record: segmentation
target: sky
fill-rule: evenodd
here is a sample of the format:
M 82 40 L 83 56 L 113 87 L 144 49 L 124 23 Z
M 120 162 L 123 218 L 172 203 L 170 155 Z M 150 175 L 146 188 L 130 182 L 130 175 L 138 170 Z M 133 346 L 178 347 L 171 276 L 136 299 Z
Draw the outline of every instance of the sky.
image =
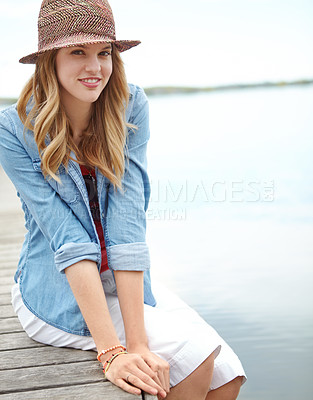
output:
M 211 86 L 238 83 L 307 79 L 313 79 L 313 0 L 308 0 L 128 0 L 110 0 L 116 23 L 117 39 L 138 39 L 142 41 L 141 45 L 123 54 L 128 81 L 145 87 L 162 85 Z M 34 66 L 27 66 L 18 63 L 19 58 L 37 50 L 37 21 L 41 0 L 0 0 L 0 32 L 2 55 L 0 59 L 0 97 L 13 97 L 18 96 L 24 84 L 34 71 Z

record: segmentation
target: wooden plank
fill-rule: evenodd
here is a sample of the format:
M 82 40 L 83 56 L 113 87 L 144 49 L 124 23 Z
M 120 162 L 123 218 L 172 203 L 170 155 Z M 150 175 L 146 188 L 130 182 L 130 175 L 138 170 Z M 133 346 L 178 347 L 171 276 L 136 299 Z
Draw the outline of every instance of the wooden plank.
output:
M 13 242 L 15 243 L 19 243 L 22 245 L 24 238 L 24 234 L 22 237 L 20 234 L 12 233 L 8 233 L 2 232 L 2 234 L 0 236 L 0 241 L 2 244 L 6 244 L 8 245 Z
M 7 221 L 0 217 L 1 223 L 2 228 L 0 236 L 1 242 L 2 244 L 2 239 L 7 237 L 10 236 L 14 236 L 19 238 L 18 242 L 10 242 L 8 243 L 9 245 L 13 243 L 15 244 L 20 243 L 23 239 L 25 235 L 26 230 L 21 221 Z M 6 226 L 7 224 L 11 224 L 11 226 Z
M 12 282 L 2 283 L 4 284 L 0 285 L 0 289 L 1 288 L 4 290 L 11 291 L 11 289 L 14 283 L 14 280 L 10 281 Z
M 14 232 L 16 231 L 19 235 L 24 234 L 24 233 L 26 229 L 24 225 L 24 215 L 22 209 L 15 212 L 6 214 L 0 213 L 0 218 L 3 223 L 1 232 L 2 234 L 8 232 Z M 16 229 L 18 226 L 18 230 Z
M 0 371 L 0 394 L 10 393 L 18 391 L 41 389 L 55 387 L 65 386 L 70 383 L 71 385 L 80 384 L 84 384 L 103 381 L 103 373 L 99 361 L 93 361 L 77 362 L 73 363 L 57 365 L 43 366 L 10 370 L 4 370 Z
M 0 257 L 0 269 L 7 269 L 14 270 L 14 268 L 16 269 L 18 261 L 18 257 L 17 257 L 13 260 L 9 260 L 2 258 L 1 254 Z
M 16 251 L 16 253 L 17 253 L 15 258 L 10 260 L 2 258 L 2 256 L 0 253 L 0 268 L 3 269 L 14 269 L 17 265 L 18 257 L 19 259 L 18 254 L 19 252 Z
M 2 212 L 2 210 L 1 208 L 0 217 L 1 219 L 7 222 L 6 227 L 9 228 L 15 223 L 13 222 L 18 222 L 23 225 L 24 221 L 24 215 L 19 202 L 18 201 L 17 206 L 14 210 L 6 210 L 6 212 Z
M 0 236 L 0 243 L 3 244 L 9 245 L 13 243 L 16 245 L 21 245 L 25 237 L 25 231 L 20 224 L 16 224 L 16 226 L 13 226 L 8 229 L 3 228 L 1 231 Z M 0 218 L 2 228 L 5 224 L 7 223 Z M 7 239 L 9 238 L 15 238 L 14 242 L 13 240 L 9 241 Z
M 19 256 L 20 251 L 22 247 L 22 241 L 17 243 L 18 242 L 10 242 L 15 244 L 13 245 L 15 246 L 10 245 L 10 243 L 6 243 L 2 241 L 1 236 L 0 237 L 0 253 L 1 257 L 0 259 L 2 264 L 5 261 L 9 261 L 3 258 L 6 256 L 11 261 L 17 259 Z M 6 235 L 3 237 L 5 238 L 8 236 Z M 3 223 L 0 218 L 1 224 Z
M 0 295 L 3 294 L 7 294 L 11 292 L 11 289 L 13 285 L 12 284 L 10 285 L 0 285 Z
M 7 254 L 3 251 L 0 252 L 0 265 L 1 269 L 3 266 L 4 268 L 9 267 L 13 267 L 19 258 L 20 250 L 21 250 L 21 246 L 19 246 L 19 249 L 12 250 L 11 253 Z M 13 257 L 12 258 L 12 253 L 15 256 Z
M 19 255 L 21 250 L 21 246 L 18 247 L 20 248 L 10 250 L 10 252 L 6 252 L 3 250 L 0 251 L 0 267 L 7 268 L 7 267 L 11 268 L 11 267 L 15 266 L 19 258 Z
M 2 242 L 0 242 L 0 254 L 6 255 L 10 257 L 11 259 L 14 255 L 14 258 L 17 258 L 21 248 L 21 243 L 17 243 L 13 242 L 13 244 L 2 244 Z M 4 222 L 2 221 L 1 221 L 2 223 Z
M 40 347 L 35 350 L 32 348 L 13 350 L 1 351 L 0 371 L 5 370 L 19 368 L 24 368 L 36 366 L 53 365 L 72 363 L 79 361 L 96 361 L 96 357 L 97 353 L 94 351 L 89 351 L 77 350 L 69 348 L 59 348 L 51 346 L 43 346 L 45 347 Z
M 1 291 L 0 295 L 3 294 L 10 294 L 11 292 L 12 287 L 14 284 L 14 280 L 13 282 L 1 285 L 0 286 L 0 291 Z
M 39 400 L 46 399 L 50 400 L 53 399 L 58 400 L 62 399 L 71 400 L 124 400 L 141 400 L 143 396 L 137 396 L 129 394 L 107 381 L 87 384 L 83 385 L 71 386 L 41 390 L 33 391 L 20 392 L 4 395 L 0 395 L 0 400 Z M 145 394 L 143 398 L 145 400 L 157 400 L 157 397 Z
M 17 267 L 18 261 L 18 254 L 16 254 L 15 258 L 10 257 L 12 258 L 9 259 L 6 255 L 1 255 L 0 253 L 0 268 L 7 269 L 5 268 L 13 269 Z
M 12 250 L 12 253 L 13 251 L 15 256 L 13 259 L 12 255 L 10 256 L 0 251 L 0 268 L 8 268 L 13 269 L 11 268 L 16 268 L 18 261 L 19 257 L 20 249 L 18 250 Z
M 19 255 L 21 250 L 21 246 L 20 245 L 18 249 L 13 249 L 7 252 L 2 249 L 0 252 L 0 267 L 11 267 L 15 266 L 19 258 Z
M 24 238 L 25 237 L 18 234 L 12 233 L 7 233 L 3 234 L 3 232 L 0 236 L 0 243 L 8 245 L 13 242 L 18 243 L 22 246 L 22 245 Z M 0 220 L 1 222 L 1 218 Z
M 5 266 L 6 264 L 11 265 L 12 265 L 18 260 L 20 251 L 21 250 L 21 246 L 20 245 L 18 249 L 13 249 L 9 251 L 6 251 L 2 250 L 0 254 L 0 260 L 1 266 Z M 5 246 L 8 246 L 8 244 L 2 241 L 4 240 L 0 238 L 1 242 L 5 244 Z M 6 238 L 8 237 L 6 234 Z
M 4 249 L 8 249 L 19 248 L 20 245 L 15 243 L 14 242 L 6 246 L 2 246 L 1 241 L 0 244 L 0 252 L 2 248 Z M 4 222 L 2 218 L 1 217 L 1 212 L 0 214 L 0 219 L 2 222 L 2 223 Z M 13 230 L 12 228 L 12 232 L 14 232 L 15 228 L 15 226 Z M 23 230 L 26 232 L 26 229 Z
M 7 305 L 11 304 L 11 294 L 1 294 L 0 297 L 0 305 Z
M 13 275 L 6 277 L 1 277 L 0 280 L 0 285 L 3 286 L 10 286 L 12 287 L 14 283 Z
M 13 242 L 12 242 L 8 244 L 3 244 L 1 240 L 0 242 L 0 253 L 8 253 L 6 254 L 11 255 L 13 254 L 18 255 L 18 251 L 19 252 L 21 247 L 21 243 Z M 16 227 L 15 226 L 13 230 L 12 228 L 11 234 L 13 234 L 16 229 Z M 2 224 L 4 223 L 2 219 L 0 217 L 0 220 Z M 1 232 L 1 235 L 5 237 L 5 235 L 3 235 L 3 229 Z M 24 231 L 23 234 L 24 236 Z
M 18 350 L 31 348 L 48 347 L 44 345 L 31 339 L 30 339 L 24 331 L 20 332 L 4 334 L 0 334 L 0 345 L 1 357 L 0 357 L 2 360 L 2 355 L 4 354 L 4 350 L 9 351 Z M 22 330 L 22 328 L 20 325 L 20 329 Z
M 18 260 L 21 249 L 21 245 L 20 245 L 17 247 L 12 248 L 7 244 L 3 246 L 0 246 L 0 265 L 2 266 L 6 264 L 12 265 L 17 260 Z
M 20 235 L 20 236 L 24 234 L 26 229 L 24 225 L 24 216 L 22 211 L 21 209 L 21 213 L 14 213 L 4 217 L 3 213 L 0 213 L 0 219 L 2 222 L 2 227 L 1 234 L 2 236 L 7 233 L 10 232 L 16 232 L 16 234 Z
M 9 305 L 4 305 L 0 306 L 0 319 L 7 318 L 15 317 L 16 315 L 11 304 Z
M 24 331 L 17 317 L 15 317 L 13 318 L 0 319 L 0 334 L 6 334 L 11 333 Z
M 4 277 L 12 277 L 13 280 L 14 275 L 17 268 L 17 264 L 13 266 L 15 267 L 7 268 L 2 268 L 0 264 L 0 283 L 2 279 Z

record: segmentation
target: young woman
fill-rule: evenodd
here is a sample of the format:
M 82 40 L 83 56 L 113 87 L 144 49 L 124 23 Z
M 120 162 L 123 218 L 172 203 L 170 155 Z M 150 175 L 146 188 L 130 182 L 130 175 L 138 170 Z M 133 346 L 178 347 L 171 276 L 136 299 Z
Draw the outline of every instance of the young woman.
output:
M 38 22 L 39 40 L 38 51 L 21 59 L 21 63 L 36 63 L 35 73 L 24 89 L 17 104 L 0 113 L 0 162 L 17 189 L 24 210 L 27 231 L 15 277 L 16 283 L 12 290 L 12 303 L 24 329 L 34 340 L 51 345 L 97 351 L 107 379 L 131 394 L 140 394 L 141 390 L 169 399 L 192 400 L 235 399 L 246 376 L 238 358 L 213 329 L 176 296 L 159 286 L 151 290 L 148 247 L 145 242 L 146 212 L 150 191 L 146 168 L 146 150 L 149 134 L 147 98 L 141 88 L 127 84 L 120 53 L 138 45 L 139 41 L 116 40 L 112 11 L 106 0 L 43 0 Z

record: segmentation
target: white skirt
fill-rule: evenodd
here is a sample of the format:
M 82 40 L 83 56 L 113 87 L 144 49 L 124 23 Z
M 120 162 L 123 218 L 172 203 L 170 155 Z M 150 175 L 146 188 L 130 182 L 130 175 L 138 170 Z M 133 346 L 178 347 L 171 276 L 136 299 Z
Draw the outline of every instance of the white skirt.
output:
M 213 390 L 229 382 L 239 376 L 243 376 L 243 384 L 246 380 L 246 376 L 240 361 L 235 353 L 210 325 L 209 325 L 191 308 L 178 297 L 163 286 L 158 283 L 153 285 L 153 292 L 157 302 L 156 307 L 145 305 L 144 310 L 145 327 L 151 351 L 167 361 L 170 366 L 170 386 L 175 386 L 195 370 L 210 354 L 214 353 L 215 357 L 213 376 L 210 389 Z M 12 304 L 15 312 L 18 316 L 22 326 L 30 338 L 41 343 L 58 347 L 70 347 L 83 350 L 92 350 L 97 351 L 94 341 L 91 336 L 80 336 L 65 332 L 48 324 L 37 317 L 23 304 L 18 282 L 12 289 Z M 126 345 L 125 335 L 122 317 L 117 296 L 112 293 L 115 284 L 111 272 L 107 271 L 101 274 L 102 283 L 104 288 L 111 317 L 121 344 Z

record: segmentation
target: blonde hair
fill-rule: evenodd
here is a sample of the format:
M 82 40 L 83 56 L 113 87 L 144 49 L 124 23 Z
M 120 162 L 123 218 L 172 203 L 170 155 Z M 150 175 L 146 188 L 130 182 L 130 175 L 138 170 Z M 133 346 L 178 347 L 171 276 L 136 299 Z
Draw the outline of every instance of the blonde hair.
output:
M 112 57 L 113 71 L 108 83 L 96 102 L 92 106 L 92 113 L 90 121 L 78 148 L 73 141 L 71 128 L 60 99 L 59 90 L 59 85 L 56 73 L 55 62 L 57 49 L 41 54 L 37 62 L 35 72 L 25 86 L 18 101 L 17 110 L 20 118 L 26 128 L 34 132 L 34 136 L 41 159 L 41 168 L 45 178 L 47 175 L 60 182 L 57 172 L 62 162 L 67 168 L 71 151 L 75 152 L 78 163 L 98 168 L 100 172 L 110 180 L 115 187 L 121 187 L 121 180 L 124 172 L 125 162 L 124 151 L 126 143 L 126 137 L 127 127 L 135 128 L 134 126 L 125 122 L 125 111 L 128 103 L 129 93 L 123 63 L 118 50 L 112 44 Z M 27 114 L 26 107 L 31 99 L 31 111 Z M 46 143 L 47 134 L 49 135 L 50 143 Z

